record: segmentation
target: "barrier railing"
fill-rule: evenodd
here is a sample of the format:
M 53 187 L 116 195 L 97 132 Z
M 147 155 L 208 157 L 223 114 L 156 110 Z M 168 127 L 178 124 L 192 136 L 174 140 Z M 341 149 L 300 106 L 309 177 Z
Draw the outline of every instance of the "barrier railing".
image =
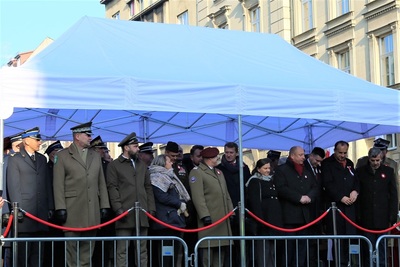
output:
M 199 232 L 214 227 L 226 220 L 233 215 L 236 208 L 212 224 L 207 226 L 194 229 L 181 228 L 166 224 L 158 219 L 147 211 L 140 207 L 140 203 L 135 203 L 135 207 L 132 207 L 116 217 L 108 221 L 101 224 L 83 228 L 66 227 L 51 223 L 41 219 L 26 211 L 22 207 L 18 207 L 18 203 L 13 203 L 14 208 L 13 213 L 16 214 L 20 212 L 28 218 L 53 228 L 65 231 L 74 231 L 79 232 L 88 231 L 101 228 L 113 223 L 128 215 L 131 211 L 135 210 L 135 217 L 138 223 L 139 219 L 139 212 L 144 212 L 149 219 L 168 228 L 185 233 Z M 254 219 L 259 224 L 286 233 L 291 233 L 303 230 L 319 222 L 326 217 L 331 210 L 330 207 L 317 218 L 309 223 L 298 228 L 290 229 L 276 226 L 263 220 L 247 209 L 245 209 L 248 215 Z M 13 254 L 14 262 L 17 262 L 18 254 L 16 253 L 18 244 L 14 239 L 6 238 L 11 228 L 12 223 L 14 223 L 14 227 L 13 231 L 17 238 L 18 228 L 18 222 L 12 214 L 6 229 L 1 239 L 2 243 L 6 239 L 12 242 L 14 252 Z M 400 222 L 386 229 L 380 230 L 372 230 L 361 227 L 351 220 L 343 213 L 333 205 L 333 212 L 337 212 L 350 224 L 360 230 L 375 234 L 382 234 L 392 230 L 400 226 Z M 306 239 L 306 237 L 299 238 L 299 236 L 294 237 L 286 236 L 282 237 L 278 236 L 269 237 L 265 236 L 261 237 L 255 237 L 242 237 L 231 239 L 232 240 L 247 240 L 251 239 L 260 240 L 279 240 L 283 239 L 290 240 L 294 239 L 299 240 Z M 337 246 L 335 241 L 342 238 L 333 238 L 329 237 L 328 240 L 333 240 Z M 317 236 L 307 236 L 308 240 L 313 240 Z M 137 237 L 139 237 L 140 231 L 136 231 Z M 335 247 L 333 251 L 337 251 L 341 250 Z M 339 251 L 334 255 L 338 257 Z M 335 263 L 338 264 L 338 259 L 337 257 Z M 361 240 L 360 236 L 357 236 L 357 239 Z M 139 258 L 141 254 L 137 254 L 137 258 Z M 71 240 L 73 239 L 67 238 L 65 240 Z M 112 240 L 116 240 L 113 236 Z M 379 253 L 379 249 L 377 246 L 377 250 Z M 227 237 L 228 239 L 233 237 Z M 332 235 L 337 237 L 337 235 Z M 321 239 L 320 236 L 317 237 Z

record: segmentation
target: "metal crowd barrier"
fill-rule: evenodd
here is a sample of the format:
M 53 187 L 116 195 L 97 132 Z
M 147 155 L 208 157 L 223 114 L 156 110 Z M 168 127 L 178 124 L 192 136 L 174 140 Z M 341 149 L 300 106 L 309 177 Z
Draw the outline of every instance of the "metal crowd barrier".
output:
M 174 247 L 178 245 L 182 245 L 182 265 L 178 266 L 188 267 L 191 261 L 188 255 L 188 246 L 180 237 L 163 236 L 127 237 L 129 236 L 115 237 L 83 237 L 77 238 L 73 237 L 31 238 L 2 238 L 1 242 L 10 242 L 26 248 L 24 255 L 18 255 L 18 259 L 13 259 L 10 266 L 2 265 L 8 267 L 24 266 L 31 267 L 28 262 L 28 258 L 32 252 L 28 250 L 28 244 L 37 242 L 38 246 L 37 260 L 38 266 L 55 267 L 67 266 L 67 254 L 65 249 L 67 242 L 78 242 L 77 250 L 79 251 L 79 242 L 90 242 L 90 245 L 98 249 L 98 254 L 93 256 L 90 260 L 89 266 L 94 267 L 109 267 L 113 266 L 124 267 L 130 267 L 134 266 L 141 267 L 148 267 L 146 266 L 141 266 L 140 258 L 136 261 L 134 248 L 136 242 L 146 240 L 148 252 L 148 266 L 177 266 L 174 264 L 170 265 L 177 260 L 178 255 L 174 255 Z M 118 266 L 116 254 L 117 242 L 120 240 L 126 241 L 125 247 L 128 257 L 126 266 Z M 79 264 L 79 252 L 77 254 L 77 261 Z M 161 253 L 160 262 L 158 257 L 159 253 Z M 60 252 L 60 246 L 64 249 Z
M 354 235 L 332 236 L 322 235 L 320 236 L 276 236 L 216 237 L 206 237 L 199 240 L 195 246 L 194 261 L 194 266 L 214 266 L 203 255 L 210 256 L 213 251 L 211 243 L 214 242 L 220 243 L 224 240 L 230 241 L 230 245 L 217 247 L 218 252 L 225 252 L 224 257 L 218 259 L 219 266 L 231 267 L 242 266 L 263 266 L 267 267 L 274 266 L 316 266 L 320 267 L 341 266 L 349 266 L 354 267 L 358 266 L 371 267 L 376 267 L 373 263 L 373 247 L 370 241 L 364 236 Z M 238 257 L 238 250 L 233 247 L 233 241 L 241 241 L 241 245 L 245 244 L 246 248 L 246 255 Z M 342 262 L 334 263 L 334 243 L 337 241 L 338 257 Z M 306 258 L 304 264 L 298 260 L 302 257 Z M 361 253 L 362 247 L 367 249 L 367 253 Z M 289 258 L 290 255 L 295 255 L 291 262 Z M 291 251 L 291 246 L 295 249 Z M 269 249 L 272 253 L 267 253 Z M 203 248 L 200 247 L 203 242 Z M 332 254 L 328 253 L 332 250 Z M 344 254 L 348 254 L 347 258 Z
M 376 245 L 374 255 L 376 259 L 376 266 L 393 267 L 400 267 L 400 235 L 383 235 L 378 238 Z
M 67 266 L 65 248 L 66 242 L 92 242 L 97 247 L 99 254 L 93 256 L 90 262 L 90 266 L 97 267 L 105 267 L 118 266 L 116 259 L 116 247 L 117 241 L 122 240 L 126 241 L 125 247 L 128 257 L 127 267 L 136 266 L 140 267 L 142 263 L 136 261 L 134 248 L 136 241 L 147 240 L 148 256 L 148 267 L 179 266 L 174 263 L 178 256 L 174 252 L 174 247 L 179 244 L 183 247 L 182 264 L 178 267 L 201 266 L 214 266 L 207 260 L 213 252 L 210 243 L 215 242 L 219 243 L 215 248 L 218 253 L 224 252 L 225 256 L 217 259 L 219 266 L 232 267 L 243 266 L 254 267 L 263 266 L 268 267 L 273 266 L 286 267 L 290 266 L 329 267 L 343 266 L 356 267 L 400 267 L 400 235 L 384 235 L 379 238 L 375 247 L 371 243 L 366 237 L 357 235 L 329 236 L 322 235 L 317 236 L 238 236 L 224 237 L 212 236 L 203 238 L 198 241 L 193 255 L 188 255 L 188 246 L 181 238 L 168 236 L 122 237 L 89 237 L 74 238 L 66 237 L 26 238 L 22 237 L 16 238 L 2 238 L 1 242 L 10 242 L 17 245 L 26 247 L 24 255 L 18 255 L 19 264 L 14 260 L 11 266 L 2 265 L 6 267 L 17 266 L 29 266 L 27 256 L 32 254 L 25 244 L 36 242 L 39 246 L 39 255 L 45 252 L 43 257 L 38 256 L 39 266 L 52 267 Z M 241 255 L 238 248 L 233 247 L 234 240 L 245 246 L 245 256 Z M 291 252 L 295 257 L 292 263 L 289 258 L 291 244 L 295 250 Z M 335 262 L 335 244 L 336 242 L 338 257 L 342 262 Z M 305 259 L 304 265 L 298 260 L 302 255 Z M 219 245 L 224 241 L 229 241 L 229 245 L 225 246 Z M 158 256 L 161 252 L 161 262 L 158 262 Z M 60 244 L 63 250 L 60 252 Z

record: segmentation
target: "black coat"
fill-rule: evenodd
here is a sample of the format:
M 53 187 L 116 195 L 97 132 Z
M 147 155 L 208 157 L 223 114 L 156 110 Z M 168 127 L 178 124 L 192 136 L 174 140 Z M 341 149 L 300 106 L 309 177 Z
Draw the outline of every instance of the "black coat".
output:
M 276 226 L 283 227 L 282 210 L 281 205 L 278 196 L 278 191 L 277 191 L 273 180 L 268 181 L 260 179 L 256 176 L 252 176 L 248 182 L 247 191 L 247 205 L 250 211 L 254 213 L 258 217 L 267 222 Z M 274 235 L 281 234 L 280 232 L 259 223 L 257 225 L 257 235 Z
M 47 161 L 46 157 L 39 153 L 35 152 L 35 162 L 31 160 L 25 149 L 21 148 L 20 152 L 9 158 L 7 170 L 7 188 L 10 202 L 18 202 L 20 207 L 26 211 L 39 218 L 46 221 L 48 220 L 48 211 L 54 209 L 54 203 L 50 179 L 48 177 Z M 19 224 L 19 232 L 23 232 L 27 233 L 32 232 L 47 231 L 49 227 L 30 219 L 26 218 L 21 222 Z
M 382 165 L 374 173 L 369 164 L 356 169 L 356 172 L 360 182 L 360 193 L 358 197 L 358 224 L 368 229 L 385 229 L 392 225 L 396 222 L 397 214 L 397 207 L 398 199 L 394 171 L 392 168 Z
M 312 174 L 305 168 L 301 176 L 295 171 L 294 164 L 288 159 L 286 163 L 281 165 L 276 169 L 274 177 L 275 182 L 281 202 L 283 214 L 283 220 L 284 224 L 295 225 L 304 225 L 312 220 L 312 204 L 316 199 L 318 192 L 316 181 Z M 311 203 L 307 204 L 301 204 L 300 200 L 303 195 L 306 195 L 311 198 Z
M 239 162 L 237 157 L 236 163 L 234 165 L 230 164 L 223 160 L 222 161 L 217 167 L 220 171 L 221 170 L 225 178 L 228 191 L 232 201 L 232 203 L 234 207 L 238 206 L 238 202 L 240 202 L 240 177 Z M 249 168 L 244 162 L 243 164 L 243 183 L 245 184 L 251 176 Z M 240 216 L 235 216 L 238 217 Z
M 341 199 L 345 196 L 349 197 L 351 192 L 354 190 L 359 192 L 359 182 L 354 169 L 354 165 L 352 161 L 346 158 L 346 165 L 344 168 L 341 163 L 337 161 L 333 154 L 328 158 L 324 159 L 321 166 L 321 170 L 322 184 L 325 189 L 328 203 L 335 202 L 338 209 L 339 209 L 354 222 L 356 218 L 356 207 L 354 204 L 349 206 L 342 203 Z M 354 228 L 349 223 L 345 222 L 341 215 L 336 216 L 337 222 L 337 227 L 338 234 L 355 234 L 356 232 Z M 327 221 L 329 234 L 333 231 L 332 224 L 332 212 L 330 212 Z

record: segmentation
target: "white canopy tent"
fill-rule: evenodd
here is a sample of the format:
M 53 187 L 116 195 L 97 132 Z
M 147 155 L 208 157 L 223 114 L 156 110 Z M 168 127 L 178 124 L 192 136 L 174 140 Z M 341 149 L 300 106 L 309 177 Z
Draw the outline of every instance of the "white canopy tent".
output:
M 333 68 L 301 52 L 276 35 L 222 30 L 180 25 L 173 25 L 102 19 L 84 17 L 48 47 L 21 67 L 0 69 L 0 107 L 14 106 L 14 113 L 4 123 L 5 136 L 39 125 L 44 139 L 71 140 L 70 126 L 93 120 L 94 135 L 101 135 L 104 141 L 119 141 L 127 134 L 135 130 L 141 141 L 148 140 L 157 143 L 165 143 L 170 140 L 183 144 L 223 145 L 226 141 L 239 141 L 239 147 L 286 150 L 295 145 L 302 146 L 308 151 L 315 146 L 330 147 L 339 139 L 348 141 L 400 131 L 400 92 L 372 84 Z M 240 217 L 243 227 L 244 213 L 242 201 L 240 212 Z M 243 180 L 241 186 L 241 199 L 244 199 Z M 2 124 L 0 121 L 0 136 L 3 137 Z M 0 171 L 0 185 L 3 177 Z
M 276 35 L 223 30 L 189 26 L 135 22 L 84 17 L 43 51 L 19 68 L 4 68 L 0 70 L 1 105 L 14 105 L 14 112 L 11 117 L 5 120 L 5 136 L 38 125 L 45 139 L 71 140 L 70 127 L 89 120 L 94 121 L 94 135 L 101 135 L 104 141 L 119 141 L 128 133 L 136 131 L 142 141 L 147 140 L 160 144 L 173 139 L 181 144 L 223 145 L 226 141 L 238 141 L 239 137 L 237 119 L 241 115 L 242 147 L 252 148 L 288 150 L 293 144 L 303 146 L 307 151 L 314 146 L 329 147 L 339 139 L 350 141 L 362 138 L 400 131 L 400 95 L 398 91 L 378 86 L 335 69 L 301 52 Z

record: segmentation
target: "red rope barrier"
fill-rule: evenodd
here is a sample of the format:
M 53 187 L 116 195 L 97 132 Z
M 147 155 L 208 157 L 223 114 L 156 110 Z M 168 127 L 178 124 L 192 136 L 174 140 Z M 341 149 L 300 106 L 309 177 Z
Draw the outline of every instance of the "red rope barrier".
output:
M 113 219 L 104 223 L 97 225 L 89 227 L 82 228 L 66 227 L 53 224 L 41 219 L 36 217 L 33 215 L 25 211 L 23 211 L 24 215 L 36 221 L 51 227 L 67 231 L 78 232 L 88 231 L 98 229 L 102 227 L 106 226 L 122 218 L 128 214 L 130 210 L 127 210 Z
M 149 218 L 158 223 L 162 225 L 171 229 L 183 232 L 191 233 L 192 232 L 199 232 L 213 227 L 221 223 L 228 218 L 233 214 L 235 209 L 233 210 L 217 221 L 213 223 L 210 225 L 195 229 L 188 229 L 176 227 L 168 224 L 158 219 L 152 215 L 148 212 L 142 209 Z
M 4 232 L 3 236 L 6 237 L 7 237 L 8 234 L 11 228 L 12 223 L 13 219 L 13 215 L 11 213 L 10 215 L 7 226 Z
M 382 234 L 390 231 L 394 229 L 398 226 L 400 226 L 400 222 L 394 225 L 393 226 L 383 230 L 372 230 L 364 228 L 358 225 L 352 221 L 339 209 L 338 210 L 342 217 L 352 225 L 360 230 L 371 233 L 378 234 Z
M 329 213 L 330 209 L 329 209 L 317 218 L 311 222 L 303 226 L 296 228 L 290 229 L 286 228 L 282 228 L 271 224 L 263 220 L 247 209 L 246 210 L 249 215 L 259 222 L 271 228 L 284 232 L 296 232 L 307 228 L 318 222 L 324 218 Z

